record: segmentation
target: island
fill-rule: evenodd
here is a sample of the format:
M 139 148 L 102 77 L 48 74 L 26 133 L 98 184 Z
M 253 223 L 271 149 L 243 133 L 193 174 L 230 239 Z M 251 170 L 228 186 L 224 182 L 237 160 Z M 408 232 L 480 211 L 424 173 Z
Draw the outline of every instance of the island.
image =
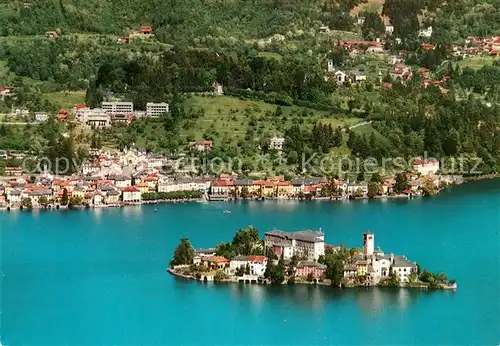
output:
M 195 250 L 187 238 L 182 239 L 176 249 L 167 271 L 173 275 L 190 279 L 202 281 L 272 284 L 317 284 L 338 287 L 373 287 L 378 286 L 419 288 L 424 289 L 457 289 L 456 280 L 449 280 L 444 273 L 435 274 L 427 270 L 421 271 L 420 266 L 403 255 L 386 254 L 379 248 L 375 248 L 375 234 L 369 231 L 363 233 L 363 248 L 352 248 L 325 244 L 324 233 L 320 230 L 309 230 L 289 232 L 274 229 L 265 233 L 262 241 L 257 229 L 251 226 L 236 232 L 232 241 L 218 244 L 215 248 L 201 249 Z

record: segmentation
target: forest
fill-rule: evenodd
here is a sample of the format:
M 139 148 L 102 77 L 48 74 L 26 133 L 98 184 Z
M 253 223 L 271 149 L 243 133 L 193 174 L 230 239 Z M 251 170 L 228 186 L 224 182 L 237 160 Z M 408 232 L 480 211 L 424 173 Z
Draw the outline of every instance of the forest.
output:
M 141 25 L 153 25 L 155 34 L 162 42 L 188 43 L 192 44 L 211 37 L 231 37 L 237 39 L 263 38 L 278 34 L 296 34 L 309 31 L 323 23 L 333 29 L 342 30 L 352 30 L 356 20 L 348 14 L 352 8 L 365 1 L 357 0 L 238 0 L 227 2 L 216 0 L 155 0 L 135 1 L 113 0 L 98 1 L 94 0 L 36 0 L 26 7 L 22 2 L 3 0 L 0 4 L 0 36 L 42 34 L 49 30 L 57 30 L 61 33 L 87 32 L 105 34 L 123 34 Z M 389 16 L 398 36 L 407 39 L 415 38 L 420 24 L 425 25 L 432 24 L 436 31 L 435 42 L 450 43 L 469 35 L 492 35 L 500 32 L 500 0 L 458 0 L 454 1 L 434 0 L 386 0 L 381 14 Z

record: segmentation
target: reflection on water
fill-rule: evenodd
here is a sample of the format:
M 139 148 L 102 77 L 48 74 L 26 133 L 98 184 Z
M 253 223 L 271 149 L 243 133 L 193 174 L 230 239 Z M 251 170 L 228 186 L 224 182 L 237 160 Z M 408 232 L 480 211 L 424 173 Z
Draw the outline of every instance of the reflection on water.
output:
M 284 285 L 278 286 L 254 284 L 222 284 L 195 282 L 177 277 L 176 283 L 180 285 L 190 284 L 203 285 L 205 289 L 214 290 L 222 294 L 227 293 L 229 299 L 236 301 L 250 301 L 250 306 L 258 308 L 267 301 L 278 301 L 283 308 L 293 307 L 312 311 L 321 311 L 331 304 L 348 303 L 355 303 L 364 314 L 375 315 L 381 314 L 386 309 L 396 309 L 403 312 L 416 303 L 419 298 L 434 294 L 444 294 L 448 292 L 428 290 L 396 288 L 381 287 L 359 288 L 346 288 L 342 289 L 319 285 Z

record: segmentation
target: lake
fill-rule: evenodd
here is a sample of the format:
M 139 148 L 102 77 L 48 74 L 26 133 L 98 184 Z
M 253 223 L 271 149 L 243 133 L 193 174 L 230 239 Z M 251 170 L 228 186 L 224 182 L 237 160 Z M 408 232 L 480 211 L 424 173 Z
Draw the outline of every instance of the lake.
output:
M 301 344 L 305 345 L 356 344 L 499 344 L 500 338 L 500 179 L 470 183 L 444 191 L 438 197 L 406 200 L 331 202 L 266 201 L 262 202 L 171 204 L 77 211 L 0 212 L 1 247 L 1 312 L 0 339 L 3 345 L 76 345 L 115 344 L 172 345 Z M 346 289 L 301 285 L 280 287 L 230 284 L 207 284 L 176 278 L 165 272 L 173 251 L 181 237 L 188 237 L 196 248 L 213 246 L 222 241 L 230 241 L 235 231 L 251 224 L 263 232 L 274 228 L 288 231 L 321 228 L 328 244 L 362 247 L 362 232 L 369 230 L 375 232 L 375 243 L 385 251 L 403 255 L 434 272 L 444 272 L 459 284 L 456 292 L 382 288 Z M 232 214 L 222 213 L 227 208 Z

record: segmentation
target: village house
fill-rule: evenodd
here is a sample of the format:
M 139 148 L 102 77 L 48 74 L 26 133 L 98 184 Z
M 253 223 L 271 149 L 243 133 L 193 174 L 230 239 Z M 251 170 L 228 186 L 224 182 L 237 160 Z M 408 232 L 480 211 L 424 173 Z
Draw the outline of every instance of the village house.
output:
M 368 191 L 368 184 L 365 182 L 353 182 L 347 184 L 347 193 L 353 195 L 351 194 L 362 193 L 364 196 Z
M 250 179 L 236 179 L 234 183 L 235 184 L 236 194 L 239 196 L 241 196 L 243 189 L 246 189 L 249 196 L 250 195 L 259 194 L 260 186 L 256 186 L 258 187 L 257 189 L 253 188 L 253 181 Z
M 361 71 L 351 71 L 350 73 L 349 71 L 349 76 L 351 83 L 360 83 L 358 82 L 366 81 L 367 78 L 365 73 Z
M 432 26 L 429 26 L 429 27 L 422 29 L 419 30 L 419 37 L 430 38 L 432 36 L 433 30 Z
M 15 88 L 15 86 L 0 86 L 0 96 L 7 96 L 12 95 L 12 92 Z
M 269 149 L 272 150 L 282 151 L 283 150 L 283 146 L 285 142 L 285 139 L 281 137 L 272 137 L 270 141 Z
M 292 197 L 293 193 L 293 186 L 291 182 L 292 181 L 279 181 L 277 185 L 277 189 L 276 194 L 277 198 L 288 198 Z
M 324 276 L 327 267 L 323 264 L 312 261 L 299 261 L 296 267 L 295 275 L 299 277 L 306 277 L 310 275 L 311 274 L 314 278 L 318 279 Z
M 141 197 L 141 192 L 137 187 L 133 186 L 129 186 L 122 189 L 122 198 L 124 203 L 137 203 L 141 202 L 142 198 Z
M 195 151 L 200 152 L 210 151 L 212 148 L 213 142 L 210 140 L 201 140 L 199 141 L 194 141 L 189 143 L 189 145 L 190 149 Z
M 56 31 L 48 31 L 45 33 L 46 37 L 53 38 L 57 38 L 57 36 L 58 36 Z
M 22 175 L 24 171 L 23 167 L 5 167 L 4 169 L 5 175 L 12 176 L 20 176 Z
M 36 189 L 29 192 L 29 197 L 31 201 L 34 206 L 38 206 L 41 198 L 45 198 L 48 201 L 52 200 L 53 196 L 53 193 L 51 189 L 47 187 L 46 187 L 42 189 Z
M 99 165 L 93 162 L 88 162 L 90 161 L 86 162 L 82 165 L 82 174 L 86 176 L 88 175 L 92 175 L 99 172 L 101 168 Z
M 46 121 L 48 119 L 48 115 L 44 112 L 36 112 L 35 115 L 35 122 L 40 123 Z
M 434 159 L 426 160 L 422 159 L 418 159 L 413 162 L 413 171 L 414 171 L 424 176 L 436 174 L 439 170 L 440 169 L 440 165 L 439 161 Z
M 130 186 L 131 186 L 132 181 L 131 177 L 127 177 L 122 175 L 110 175 L 109 174 L 108 179 L 112 181 L 117 188 L 124 188 Z
M 368 271 L 368 263 L 367 261 L 363 259 L 364 260 L 358 260 L 355 262 L 356 268 L 356 275 L 359 276 L 363 276 L 367 275 Z
M 228 196 L 230 195 L 234 195 L 235 188 L 234 181 L 229 181 L 219 180 L 214 182 L 211 186 L 211 194 L 214 195 L 224 195 Z
M 86 189 L 85 187 L 81 186 L 76 186 L 73 190 L 72 196 L 76 198 L 81 198 L 83 199 L 85 195 Z
M 418 269 L 416 264 L 407 260 L 406 256 L 394 256 L 391 266 L 392 273 L 398 276 L 400 282 L 404 283 L 409 281 L 410 275 L 417 273 Z
M 345 83 L 348 79 L 348 78 L 347 74 L 340 70 L 339 70 L 335 72 L 334 75 L 336 83 L 340 85 Z
M 16 205 L 20 204 L 22 199 L 21 194 L 21 190 L 17 189 L 12 189 L 6 193 L 6 198 L 7 202 L 11 205 Z
M 265 233 L 265 237 L 264 240 L 266 248 L 270 248 L 278 257 L 284 256 L 284 259 L 290 259 L 294 255 L 301 259 L 305 259 L 311 261 L 317 261 L 320 255 L 324 255 L 324 233 L 320 231 L 312 231 L 312 230 L 293 232 L 285 232 L 277 230 L 273 230 Z
M 345 266 L 344 264 L 343 275 L 345 277 L 355 277 L 357 274 L 357 268 L 355 264 L 346 264 Z
M 231 259 L 230 264 L 230 271 L 233 273 L 240 267 L 246 268 L 247 264 L 250 270 L 250 275 L 256 275 L 260 276 L 264 275 L 268 260 L 266 256 L 246 256 L 240 255 Z
M 107 191 L 105 196 L 104 199 L 104 203 L 107 204 L 118 204 L 120 201 L 120 192 L 117 190 L 114 189 Z
M 201 265 L 211 270 L 221 270 L 225 271 L 229 268 L 230 264 L 230 260 L 224 257 L 220 256 L 205 256 L 201 258 Z

